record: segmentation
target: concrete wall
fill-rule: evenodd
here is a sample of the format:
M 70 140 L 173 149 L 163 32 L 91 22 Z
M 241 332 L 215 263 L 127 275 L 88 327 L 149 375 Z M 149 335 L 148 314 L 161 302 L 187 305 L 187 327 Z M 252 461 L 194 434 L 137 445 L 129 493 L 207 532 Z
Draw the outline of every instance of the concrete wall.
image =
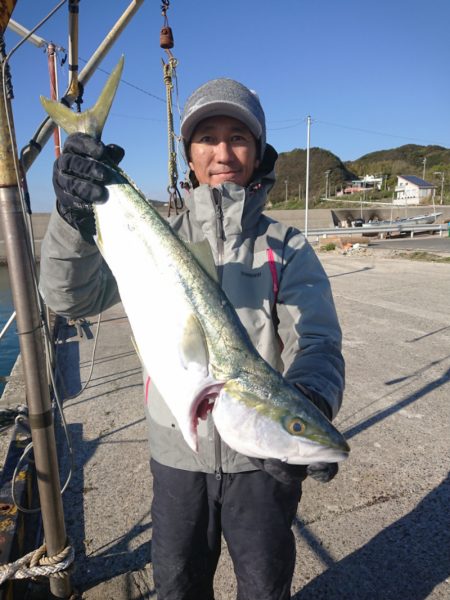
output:
M 347 215 L 352 215 L 353 219 L 361 217 L 361 209 L 355 206 L 350 208 L 340 209 L 318 209 L 310 210 L 308 214 L 308 229 L 330 228 L 334 226 L 332 210 L 340 220 L 345 220 Z M 274 219 L 302 230 L 305 228 L 305 210 L 270 210 L 265 213 Z M 32 220 L 35 239 L 36 255 L 40 256 L 41 241 L 44 236 L 50 217 L 50 213 L 36 213 L 32 215 Z M 376 213 L 379 219 L 391 219 L 391 208 L 362 208 L 363 217 L 367 220 Z M 407 216 L 422 214 L 426 212 L 433 212 L 432 206 L 407 207 Z M 444 212 L 437 222 L 442 222 L 450 220 L 450 206 L 444 206 L 436 205 L 436 212 Z M 3 231 L 0 222 L 0 262 L 5 262 L 6 256 Z M 405 207 L 393 207 L 392 214 L 393 218 L 405 216 Z M 163 216 L 167 215 L 167 208 L 165 207 L 160 209 Z
M 437 219 L 436 223 L 440 223 L 447 222 L 450 218 L 450 206 L 441 206 L 438 204 L 435 205 L 435 212 L 432 205 L 408 207 L 402 206 L 384 207 L 371 207 L 362 209 L 356 205 L 347 208 L 331 209 L 339 221 L 345 221 L 348 215 L 353 220 L 362 216 L 366 221 L 372 218 L 376 215 L 379 220 L 386 220 L 414 216 L 436 212 L 444 213 Z

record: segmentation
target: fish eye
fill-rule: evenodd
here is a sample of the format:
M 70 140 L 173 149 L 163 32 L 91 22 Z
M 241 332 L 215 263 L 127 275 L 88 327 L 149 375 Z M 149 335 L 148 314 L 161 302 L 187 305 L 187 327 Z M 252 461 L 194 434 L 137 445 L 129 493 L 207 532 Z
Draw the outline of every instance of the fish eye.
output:
M 305 429 L 305 425 L 301 419 L 297 417 L 295 417 L 286 421 L 286 428 L 289 433 L 293 435 L 301 435 L 304 433 Z

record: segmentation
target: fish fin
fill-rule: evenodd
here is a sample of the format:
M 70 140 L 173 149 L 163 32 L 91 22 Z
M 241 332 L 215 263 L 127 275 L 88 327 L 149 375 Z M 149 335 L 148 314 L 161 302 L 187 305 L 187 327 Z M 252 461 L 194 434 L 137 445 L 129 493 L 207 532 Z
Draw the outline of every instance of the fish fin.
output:
M 70 108 L 59 102 L 53 101 L 41 96 L 40 100 L 45 110 L 54 122 L 58 125 L 63 128 L 66 133 L 70 134 L 78 132 L 83 132 L 99 140 L 100 138 L 108 115 L 119 83 L 123 68 L 124 60 L 123 55 L 117 65 L 109 77 L 96 103 L 92 108 L 80 113 L 73 112 Z
M 191 252 L 195 257 L 200 264 L 208 274 L 214 281 L 218 283 L 218 277 L 215 263 L 211 248 L 208 240 L 204 240 L 200 242 L 185 242 L 186 245 Z
M 185 368 L 188 368 L 190 364 L 194 363 L 200 366 L 207 371 L 208 367 L 209 356 L 207 344 L 203 329 L 198 319 L 194 314 L 190 314 L 186 321 L 183 329 L 180 347 L 180 353 L 183 364 Z
M 137 355 L 141 363 L 142 365 L 143 363 L 140 352 L 135 339 L 134 336 L 130 336 L 132 344 Z

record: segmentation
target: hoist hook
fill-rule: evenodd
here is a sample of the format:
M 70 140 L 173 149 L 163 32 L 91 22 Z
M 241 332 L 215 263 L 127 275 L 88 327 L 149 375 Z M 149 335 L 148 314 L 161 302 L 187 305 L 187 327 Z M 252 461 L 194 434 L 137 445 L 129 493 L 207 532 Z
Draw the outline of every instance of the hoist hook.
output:
M 174 41 L 173 34 L 168 22 L 167 11 L 169 8 L 170 4 L 169 0 L 162 0 L 161 11 L 164 18 L 164 24 L 160 32 L 160 47 L 166 50 L 170 50 L 174 45 Z

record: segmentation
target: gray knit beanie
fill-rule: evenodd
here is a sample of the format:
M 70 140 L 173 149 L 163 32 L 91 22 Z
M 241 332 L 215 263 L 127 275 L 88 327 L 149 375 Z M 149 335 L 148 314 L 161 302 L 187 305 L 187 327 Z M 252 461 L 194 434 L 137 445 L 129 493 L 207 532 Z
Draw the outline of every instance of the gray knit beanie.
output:
M 257 94 L 235 80 L 224 78 L 220 78 L 208 82 L 196 89 L 188 99 L 185 105 L 181 121 L 181 132 L 186 154 L 188 156 L 188 146 L 193 133 L 200 121 L 213 116 L 226 116 L 236 118 L 245 124 L 255 137 L 259 145 L 260 154 L 259 159 L 263 158 L 266 142 L 266 134 L 265 115 Z

